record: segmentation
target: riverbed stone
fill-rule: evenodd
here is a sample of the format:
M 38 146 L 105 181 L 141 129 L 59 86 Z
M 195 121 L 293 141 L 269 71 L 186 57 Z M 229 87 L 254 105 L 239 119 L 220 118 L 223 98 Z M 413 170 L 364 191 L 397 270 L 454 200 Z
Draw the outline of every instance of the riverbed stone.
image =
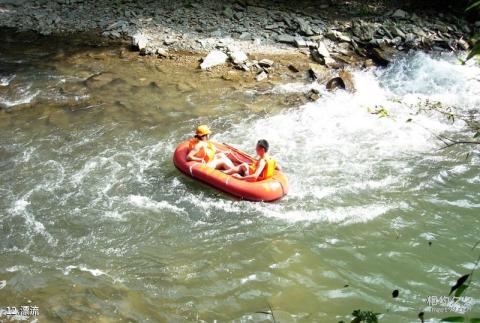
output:
M 91 89 L 99 88 L 113 81 L 116 77 L 117 76 L 113 73 L 109 72 L 104 72 L 93 75 L 86 80 L 85 81 L 86 86 Z
M 200 65 L 201 70 L 205 70 L 209 69 L 214 66 L 224 64 L 226 61 L 228 57 L 226 54 L 221 51 L 217 50 L 213 50 L 205 57 Z
M 230 52 L 229 51 L 229 55 L 230 59 L 233 63 L 238 65 L 244 63 L 248 60 L 248 55 L 243 52 L 239 50 L 234 50 Z

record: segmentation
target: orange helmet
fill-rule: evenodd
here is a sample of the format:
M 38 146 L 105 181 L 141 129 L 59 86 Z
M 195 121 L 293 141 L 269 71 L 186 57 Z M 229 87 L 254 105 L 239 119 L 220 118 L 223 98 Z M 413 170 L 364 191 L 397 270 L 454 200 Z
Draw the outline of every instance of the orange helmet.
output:
M 207 125 L 201 125 L 199 126 L 198 126 L 195 132 L 197 136 L 201 136 L 210 134 L 211 132 L 211 131 Z

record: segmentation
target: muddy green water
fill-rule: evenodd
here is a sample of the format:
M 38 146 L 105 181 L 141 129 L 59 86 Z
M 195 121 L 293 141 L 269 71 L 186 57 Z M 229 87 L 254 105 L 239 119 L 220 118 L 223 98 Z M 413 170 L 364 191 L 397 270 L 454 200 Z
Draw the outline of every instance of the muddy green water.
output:
M 382 313 L 381 322 L 418 322 L 417 314 L 423 310 L 427 321 L 459 313 L 434 313 L 424 299 L 430 296 L 445 296 L 457 278 L 471 270 L 480 250 L 470 250 L 480 236 L 480 158 L 477 146 L 456 146 L 443 151 L 434 133 L 458 138 L 473 135 L 460 120 L 453 124 L 443 115 L 434 112 L 414 113 L 419 100 L 434 100 L 458 107 L 459 114 L 473 114 L 480 104 L 480 69 L 474 65 L 460 66 L 453 55 L 435 57 L 424 54 L 407 55 L 385 70 L 353 71 L 358 90 L 353 94 L 343 92 L 329 93 L 321 86 L 307 82 L 243 88 L 197 71 L 165 68 L 160 60 L 120 58 L 119 49 L 91 49 L 4 43 L 0 50 L 0 223 L 0 307 L 30 305 L 39 306 L 38 322 L 269 322 L 273 319 L 264 313 L 271 305 L 277 322 L 348 322 L 351 311 L 361 309 Z M 190 136 L 196 124 L 208 123 L 215 132 L 214 140 L 225 141 L 251 152 L 256 139 L 269 139 L 273 155 L 280 161 L 290 181 L 290 195 L 274 204 L 239 202 L 178 173 L 170 159 L 177 144 Z M 290 98 L 317 87 L 323 95 L 319 101 L 302 105 L 290 104 Z M 480 317 L 479 274 L 465 295 L 472 298 L 470 317 Z M 386 107 L 391 116 L 382 119 L 367 110 L 376 105 Z M 110 73 L 94 84 L 85 85 L 86 78 L 101 71 Z M 0 321 L 36 319 L 2 314 Z M 400 291 L 398 298 L 391 298 L 395 288 Z

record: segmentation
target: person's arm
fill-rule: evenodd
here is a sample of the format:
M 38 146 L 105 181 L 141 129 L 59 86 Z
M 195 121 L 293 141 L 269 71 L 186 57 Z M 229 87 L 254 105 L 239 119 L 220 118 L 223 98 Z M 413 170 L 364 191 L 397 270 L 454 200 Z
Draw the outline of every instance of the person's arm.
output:
M 282 170 L 281 166 L 277 163 L 276 164 L 275 169 L 279 171 L 283 171 Z
M 186 159 L 188 160 L 186 161 L 193 161 L 202 162 L 204 161 L 203 158 L 198 157 L 194 156 L 200 151 L 201 145 L 200 143 L 197 143 L 193 149 L 189 152 Z
M 264 159 L 260 160 L 259 164 L 254 174 L 242 177 L 236 177 L 242 180 L 249 180 L 256 181 L 262 172 L 264 168 L 266 165 L 266 163 Z

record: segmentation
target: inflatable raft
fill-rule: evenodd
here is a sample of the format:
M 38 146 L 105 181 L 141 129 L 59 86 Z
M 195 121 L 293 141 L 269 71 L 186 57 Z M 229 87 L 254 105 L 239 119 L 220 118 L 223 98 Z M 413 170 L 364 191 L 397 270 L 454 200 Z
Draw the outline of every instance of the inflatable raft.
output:
M 220 171 L 206 166 L 206 164 L 193 161 L 187 161 L 186 158 L 189 151 L 189 142 L 188 141 L 179 145 L 176 149 L 173 158 L 174 165 L 182 172 L 187 175 L 241 199 L 252 201 L 272 201 L 280 199 L 288 193 L 288 183 L 286 178 L 282 172 L 275 170 L 273 176 L 265 180 L 253 182 L 238 179 L 230 175 L 227 175 Z M 252 163 L 252 158 L 251 156 L 228 145 L 212 142 L 215 145 L 217 152 L 222 152 L 234 161 L 231 157 L 233 156 L 243 162 Z

